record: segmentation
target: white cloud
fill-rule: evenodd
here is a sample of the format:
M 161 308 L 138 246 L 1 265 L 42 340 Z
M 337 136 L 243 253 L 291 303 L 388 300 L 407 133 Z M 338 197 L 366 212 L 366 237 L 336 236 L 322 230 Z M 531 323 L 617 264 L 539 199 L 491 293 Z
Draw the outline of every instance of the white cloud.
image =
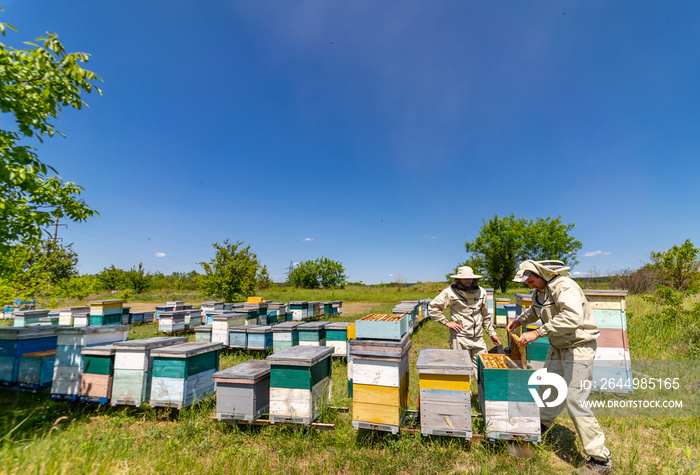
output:
M 315 240 L 312 238 L 307 238 L 309 237 L 305 238 L 304 237 L 303 242 L 307 242 Z
M 427 239 L 437 239 L 437 236 L 432 236 L 424 235 L 423 237 Z
M 155 255 L 156 257 L 161 258 L 166 257 L 166 254 L 162 252 L 156 252 Z
M 390 274 L 387 276 L 392 277 L 393 277 L 393 274 Z
M 591 251 L 584 253 L 583 257 L 592 257 L 600 255 L 603 256 L 611 254 L 611 251 L 607 251 L 605 252 L 598 250 L 596 251 Z
M 583 276 L 588 275 L 587 273 L 575 271 L 575 272 L 572 273 L 572 275 L 577 276 Z

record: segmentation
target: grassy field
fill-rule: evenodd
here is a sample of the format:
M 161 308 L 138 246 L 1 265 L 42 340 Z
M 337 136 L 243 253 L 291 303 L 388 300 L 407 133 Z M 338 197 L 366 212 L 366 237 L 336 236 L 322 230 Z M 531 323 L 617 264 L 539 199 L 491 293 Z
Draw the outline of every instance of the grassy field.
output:
M 397 435 L 353 430 L 350 413 L 328 408 L 318 422 L 335 424 L 335 431 L 323 431 L 303 427 L 241 426 L 213 421 L 214 398 L 181 411 L 140 408 L 117 408 L 50 401 L 47 391 L 35 394 L 0 389 L 0 473 L 110 473 L 122 474 L 133 473 L 385 473 L 389 474 L 460 473 L 506 474 L 511 473 L 573 473 L 584 461 L 579 442 L 568 419 L 562 417 L 550 432 L 551 437 L 535 447 L 531 458 L 510 457 L 506 442 L 465 442 L 459 439 L 423 437 L 419 434 L 402 433 Z M 617 473 L 663 474 L 692 473 L 700 459 L 700 446 L 697 441 L 700 425 L 698 418 L 600 418 Z M 443 284 L 420 284 L 419 288 L 399 289 L 388 287 L 362 292 L 362 288 L 330 292 L 283 290 L 262 295 L 268 300 L 344 300 L 344 314 L 333 320 L 352 321 L 369 313 L 389 311 L 400 300 L 434 297 Z M 684 358 L 681 330 L 654 325 L 654 306 L 634 296 L 628 299 L 630 342 L 633 358 Z M 410 407 L 416 409 L 418 389 L 415 363 L 421 348 L 446 348 L 448 335 L 444 327 L 428 321 L 415 332 L 410 357 L 411 368 Z M 333 407 L 352 407 L 347 392 L 346 363 L 340 359 L 333 362 Z M 252 358 L 264 358 L 264 354 L 241 351 L 225 351 L 221 358 L 221 369 Z M 157 335 L 157 325 L 149 324 L 133 327 L 129 339 L 150 337 Z M 484 430 L 481 417 L 473 417 L 475 433 Z M 649 327 L 660 333 L 653 341 L 647 335 Z

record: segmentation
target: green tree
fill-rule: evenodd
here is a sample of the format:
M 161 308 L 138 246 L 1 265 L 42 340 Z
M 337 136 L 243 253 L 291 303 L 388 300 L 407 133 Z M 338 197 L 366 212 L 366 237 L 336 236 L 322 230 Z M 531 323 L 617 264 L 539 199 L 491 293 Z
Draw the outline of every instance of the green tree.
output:
M 32 244 L 21 244 L 8 247 L 4 253 L 0 253 L 0 264 L 5 270 L 0 280 L 7 290 L 8 295 L 14 293 L 14 298 L 24 298 L 37 297 L 39 293 L 48 291 L 54 286 L 76 275 L 78 259 L 70 244 L 65 246 L 51 241 L 39 241 Z
M 700 281 L 700 261 L 698 258 L 700 250 L 695 247 L 689 238 L 680 246 L 676 245 L 664 252 L 656 252 L 652 251 L 650 254 L 651 262 L 651 267 L 658 270 L 661 282 L 676 290 L 682 291 L 695 289 Z
M 257 276 L 261 266 L 256 254 L 252 252 L 249 245 L 245 247 L 243 242 L 230 243 L 227 238 L 222 244 L 214 243 L 215 257 L 208 262 L 200 262 L 205 272 L 201 279 L 201 284 L 204 292 L 216 298 L 229 302 L 242 298 L 253 293 L 257 280 Z
M 139 263 L 139 265 L 132 268 L 124 273 L 124 280 L 127 287 L 137 293 L 141 293 L 150 287 L 151 279 L 151 273 L 144 270 L 142 263 Z
M 65 107 L 80 109 L 84 104 L 81 93 L 102 92 L 91 83 L 101 78 L 80 66 L 88 61 L 87 53 L 67 53 L 55 34 L 48 32 L 46 38 L 38 38 L 36 43 L 27 43 L 33 49 L 16 49 L 0 43 L 0 112 L 14 116 L 16 128 L 12 130 L 0 130 L 0 252 L 6 252 L 9 247 L 18 242 L 36 242 L 42 238 L 42 229 L 59 218 L 82 221 L 97 213 L 78 197 L 83 189 L 72 182 L 64 182 L 54 169 L 39 159 L 34 147 L 22 142 L 34 138 L 40 141 L 57 133 L 62 135 L 53 124 Z M 11 25 L 0 23 L 0 33 L 4 36 L 7 28 L 15 30 Z M 0 268 L 0 273 L 8 270 Z
M 268 271 L 267 266 L 262 266 L 258 274 L 257 281 L 257 288 L 264 290 L 269 289 L 274 283 L 270 276 Z
M 97 274 L 97 285 L 100 289 L 112 291 L 117 290 L 122 290 L 125 286 L 125 270 L 116 268 L 113 264 L 109 267 L 105 267 L 101 272 Z
M 473 268 L 476 273 L 484 275 L 486 283 L 504 292 L 514 277 L 519 262 L 528 259 L 538 260 L 551 259 L 558 259 L 570 266 L 577 264 L 576 253 L 583 245 L 570 234 L 575 225 L 562 223 L 561 217 L 554 219 L 550 217 L 533 220 L 517 218 L 512 214 L 501 218 L 497 215 L 488 221 L 484 220 L 478 236 L 473 240 L 465 243 L 466 252 L 470 254 L 466 262 L 459 265 L 467 265 Z
M 347 281 L 342 263 L 322 257 L 313 261 L 309 260 L 301 262 L 292 272 L 289 277 L 289 282 L 293 285 L 297 287 L 312 289 L 319 288 L 343 288 Z

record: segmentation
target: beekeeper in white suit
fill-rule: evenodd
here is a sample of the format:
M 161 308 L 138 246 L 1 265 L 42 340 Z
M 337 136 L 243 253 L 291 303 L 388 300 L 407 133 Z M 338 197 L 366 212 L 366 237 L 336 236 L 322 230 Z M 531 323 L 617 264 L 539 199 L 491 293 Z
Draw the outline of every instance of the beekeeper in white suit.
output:
M 474 372 L 476 375 L 476 368 L 477 354 L 488 351 L 483 336 L 484 330 L 488 333 L 493 343 L 497 345 L 501 344 L 499 339 L 493 327 L 493 318 L 488 309 L 487 294 L 485 289 L 479 286 L 477 282 L 481 275 L 475 275 L 471 267 L 463 266 L 458 269 L 458 273 L 450 276 L 456 280 L 451 286 L 443 290 L 429 305 L 428 310 L 431 319 L 448 327 L 450 331 L 449 345 L 452 350 L 466 350 L 470 352 Z M 444 315 L 443 310 L 450 308 L 450 317 L 449 321 Z
M 595 321 L 591 307 L 579 285 L 570 276 L 570 269 L 560 261 L 537 261 L 527 260 L 520 264 L 514 281 L 527 284 L 530 289 L 534 289 L 531 306 L 506 327 L 510 331 L 541 319 L 542 323 L 536 331 L 524 332 L 519 341 L 525 345 L 541 337 L 547 337 L 551 345 L 544 366 L 548 372 L 556 373 L 566 381 L 568 387 L 566 406 L 589 460 L 580 473 L 608 473 L 611 469 L 610 452 L 605 446 L 605 437 L 592 411 L 581 403 L 588 399 L 591 389 L 582 389 L 581 381 L 591 381 L 599 331 Z M 544 430 L 553 424 L 555 418 L 563 410 L 564 404 L 553 407 L 541 408 L 540 415 Z

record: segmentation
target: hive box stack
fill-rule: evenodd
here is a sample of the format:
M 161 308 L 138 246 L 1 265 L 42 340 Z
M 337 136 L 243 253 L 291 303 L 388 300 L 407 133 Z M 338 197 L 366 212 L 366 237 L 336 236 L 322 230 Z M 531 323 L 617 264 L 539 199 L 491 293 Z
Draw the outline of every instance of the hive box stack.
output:
M 240 313 L 232 313 L 228 312 L 221 315 L 214 315 L 212 318 L 212 326 L 211 341 L 222 343 L 225 348 L 229 346 L 230 333 L 233 328 L 238 327 L 245 326 L 246 322 L 246 314 Z
M 190 342 L 182 344 L 164 347 L 152 350 L 153 364 L 152 379 L 150 397 L 150 407 L 172 407 L 180 409 L 191 405 L 214 394 L 215 388 L 213 377 L 219 367 L 219 355 L 222 348 L 222 343 Z
M 292 320 L 297 321 L 303 321 L 308 319 L 308 308 L 309 304 L 305 301 L 295 301 L 289 303 L 289 307 L 292 313 Z
M 326 346 L 332 347 L 336 348 L 333 355 L 335 357 L 347 357 L 348 338 L 347 333 L 349 322 L 334 322 L 328 323 L 325 327 L 326 333 Z
M 268 356 L 267 360 L 270 364 L 270 399 L 269 418 L 272 423 L 287 423 L 310 424 L 317 419 L 320 413 L 331 397 L 332 356 L 334 348 L 314 346 L 296 346 L 281 352 Z
M 202 320 L 205 324 L 209 324 L 208 317 L 212 316 L 219 311 L 223 311 L 224 307 L 224 302 L 212 301 L 207 301 L 205 302 L 201 302 L 201 306 Z
M 492 314 L 494 314 L 495 307 L 494 306 L 494 289 L 492 288 L 485 288 L 486 294 L 488 311 Z
M 212 325 L 201 325 L 194 328 L 195 332 L 195 342 L 211 342 L 212 338 Z
M 51 386 L 53 377 L 53 369 L 55 361 L 56 350 L 48 350 L 46 351 L 27 353 L 22 355 L 19 362 L 17 381 L 18 388 L 26 390 L 35 391 Z
M 97 402 L 103 404 L 109 403 L 111 397 L 114 369 L 114 360 L 115 350 L 112 344 L 88 347 L 84 347 L 81 351 L 83 358 L 83 372 L 81 381 L 80 402 Z
M 133 324 L 138 323 L 144 323 L 144 318 L 145 312 L 141 311 L 143 312 L 134 312 L 130 313 L 130 315 L 129 322 Z
M 270 365 L 268 361 L 253 359 L 218 372 L 214 374 L 214 381 L 216 385 L 216 416 L 218 420 L 236 420 L 252 422 L 267 413 L 269 408 L 270 388 Z
M 59 317 L 58 315 L 53 315 L 49 314 L 49 316 L 39 318 L 39 325 L 48 325 L 57 326 Z
M 149 400 L 151 389 L 153 358 L 150 352 L 164 347 L 187 343 L 187 337 L 154 337 L 149 339 L 133 340 L 115 343 L 114 373 L 111 406 L 122 405 L 128 405 L 139 406 Z
M 539 410 L 528 389 L 528 379 L 535 370 L 529 367 L 521 369 L 507 355 L 479 354 L 477 361 L 479 402 L 485 426 L 486 436 L 490 439 L 518 440 L 540 442 L 541 438 Z
M 164 311 L 160 313 L 159 324 L 159 331 L 165 333 L 171 334 L 177 332 L 184 331 L 186 327 L 185 321 L 188 310 L 175 310 L 171 311 Z
M 301 324 L 297 327 L 299 334 L 299 346 L 326 346 L 326 332 L 325 327 L 330 322 L 309 322 Z
M 298 327 L 302 322 L 290 321 L 286 322 L 280 323 L 272 327 L 273 335 L 273 353 L 277 353 L 282 351 L 299 345 L 299 336 Z
M 408 334 L 410 314 L 395 315 L 373 314 L 356 321 L 355 339 L 350 340 L 350 354 L 352 358 L 353 404 L 353 428 L 358 429 L 370 429 L 397 433 L 404 419 L 408 405 L 409 365 L 409 352 L 412 343 Z
M 201 312 L 201 308 L 192 308 L 188 309 L 185 309 L 185 328 L 189 330 L 201 325 L 202 323 Z
M 332 302 L 333 310 L 332 314 L 341 314 L 342 312 L 342 301 L 334 301 Z
M 114 325 L 121 325 L 122 323 L 123 306 L 124 300 L 122 299 L 94 301 L 89 302 L 90 308 L 89 326 Z
M 525 294 L 515 293 L 516 304 L 515 313 L 515 318 L 519 317 L 525 310 L 531 306 L 532 302 L 532 298 L 531 294 Z
M 332 302 L 328 301 L 329 302 L 321 302 L 322 307 L 324 316 L 332 316 L 333 312 Z
M 77 316 L 89 317 L 90 307 L 88 306 L 79 306 L 75 307 L 65 307 L 59 309 L 59 318 L 58 325 L 65 326 L 74 326 L 74 318 Z
M 593 371 L 593 390 L 603 392 L 628 393 L 632 390 L 632 376 L 626 318 L 626 301 L 627 291 L 613 290 L 585 290 L 584 293 L 590 304 L 600 333 L 597 343 L 597 348 Z M 630 381 L 630 384 L 606 385 L 603 380 Z
M 507 325 L 507 311 L 506 306 L 510 304 L 510 299 L 495 298 L 495 304 L 494 325 L 496 326 L 503 327 Z
M 272 327 L 268 325 L 247 326 L 247 350 L 259 350 L 266 351 L 273 348 L 273 338 Z
M 120 323 L 123 324 L 129 324 L 130 322 L 130 308 L 132 307 L 122 307 L 122 314 Z
M 155 319 L 155 312 L 144 312 L 143 315 L 143 323 L 153 322 Z
M 51 398 L 55 400 L 77 400 L 81 393 L 81 382 L 83 370 L 83 362 L 82 349 L 86 347 L 121 342 L 127 339 L 129 325 L 103 325 L 101 326 L 75 327 L 57 327 L 57 349 L 51 391 Z
M 347 372 L 348 384 L 347 389 L 348 393 L 348 397 L 353 397 L 353 383 L 352 374 L 353 360 L 352 356 L 350 352 L 350 344 L 351 340 L 355 339 L 356 331 L 355 333 L 356 326 L 355 322 L 350 322 L 347 327 L 347 367 Z
M 25 327 L 29 325 L 38 324 L 40 318 L 48 317 L 49 313 L 49 309 L 42 309 L 38 310 L 29 310 L 17 311 L 13 312 L 14 319 L 13 326 L 16 327 Z
M 419 398 L 421 431 L 422 435 L 433 435 L 457 437 L 472 439 L 470 375 L 474 374 L 470 356 L 468 352 L 456 350 L 425 349 L 420 352 L 416 366 L 419 376 Z
M 17 384 L 20 360 L 23 354 L 55 350 L 57 346 L 57 337 L 56 330 L 61 327 L 46 326 L 36 326 L 32 327 L 0 327 L 0 385 L 7 387 L 11 387 Z
M 229 348 L 234 349 L 246 349 L 248 345 L 248 329 L 254 326 L 247 326 L 243 325 L 243 326 L 232 327 L 229 333 Z

